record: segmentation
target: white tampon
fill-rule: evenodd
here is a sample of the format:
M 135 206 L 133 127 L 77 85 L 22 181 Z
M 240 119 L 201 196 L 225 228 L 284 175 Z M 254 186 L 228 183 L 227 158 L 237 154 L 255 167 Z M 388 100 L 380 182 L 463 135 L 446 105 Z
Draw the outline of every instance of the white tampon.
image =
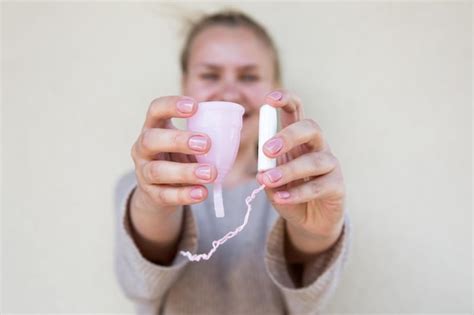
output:
M 276 159 L 273 159 L 266 156 L 263 151 L 263 146 L 268 139 L 272 138 L 276 134 L 277 130 L 277 112 L 276 108 L 266 104 L 261 106 L 259 114 L 259 129 L 258 152 L 258 171 L 264 171 L 276 167 Z

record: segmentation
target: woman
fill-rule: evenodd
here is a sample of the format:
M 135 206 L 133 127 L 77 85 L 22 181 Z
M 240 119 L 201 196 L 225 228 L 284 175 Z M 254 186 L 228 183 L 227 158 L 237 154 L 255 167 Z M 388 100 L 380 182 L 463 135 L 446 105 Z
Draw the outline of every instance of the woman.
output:
M 121 181 L 118 191 L 119 213 L 117 256 L 117 269 L 119 280 L 127 296 L 136 302 L 138 313 L 187 314 L 313 314 L 319 311 L 335 287 L 347 252 L 348 234 L 344 219 L 344 188 L 341 169 L 316 122 L 302 117 L 302 105 L 299 98 L 281 88 L 280 68 L 277 51 L 265 29 L 245 14 L 232 11 L 226 11 L 203 17 L 189 32 L 181 57 L 183 96 L 158 97 L 150 105 L 142 131 L 132 149 L 135 172 Z M 169 120 L 173 117 L 188 118 L 196 112 L 199 101 L 218 100 L 239 103 L 245 108 L 240 147 L 235 163 L 224 184 L 225 218 L 216 220 L 206 185 L 212 183 L 218 173 L 214 166 L 198 164 L 193 155 L 206 153 L 212 144 L 206 134 L 177 130 Z M 265 103 L 277 108 L 280 112 L 281 130 L 265 144 L 264 151 L 267 156 L 278 159 L 278 167 L 257 175 L 256 151 L 259 106 Z M 252 204 L 254 208 L 249 223 L 243 232 L 219 248 L 209 261 L 189 262 L 178 251 L 208 252 L 211 242 L 241 224 L 245 210 L 244 198 L 261 183 L 266 185 L 265 194 L 259 194 Z

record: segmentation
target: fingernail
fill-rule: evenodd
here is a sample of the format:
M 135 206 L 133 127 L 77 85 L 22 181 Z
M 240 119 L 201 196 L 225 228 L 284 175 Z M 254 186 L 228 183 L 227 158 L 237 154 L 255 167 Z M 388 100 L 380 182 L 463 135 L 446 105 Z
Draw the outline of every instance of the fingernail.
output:
M 191 113 L 193 110 L 194 104 L 193 100 L 189 99 L 181 99 L 181 100 L 177 102 L 177 110 L 183 113 Z
M 271 92 L 268 96 L 270 98 L 276 101 L 282 100 L 281 99 L 283 95 L 280 91 L 275 91 Z
M 208 180 L 211 178 L 211 167 L 206 165 L 202 165 L 204 166 L 198 166 L 200 167 L 196 168 L 195 173 L 196 176 L 201 179 Z
M 283 141 L 279 138 L 275 138 L 270 140 L 263 146 L 271 153 L 274 154 L 281 150 L 283 146 Z
M 202 199 L 204 195 L 204 194 L 201 188 L 193 188 L 190 193 L 191 198 L 196 199 Z
M 272 182 L 272 183 L 277 181 L 282 178 L 282 173 L 279 169 L 275 168 L 268 171 L 264 174 L 268 181 Z
M 206 137 L 200 136 L 193 136 L 189 139 L 188 143 L 189 147 L 194 150 L 200 151 L 204 151 L 206 149 L 208 140 L 207 139 Z
M 276 193 L 279 198 L 284 199 L 288 199 L 290 197 L 290 193 L 286 191 L 280 191 Z

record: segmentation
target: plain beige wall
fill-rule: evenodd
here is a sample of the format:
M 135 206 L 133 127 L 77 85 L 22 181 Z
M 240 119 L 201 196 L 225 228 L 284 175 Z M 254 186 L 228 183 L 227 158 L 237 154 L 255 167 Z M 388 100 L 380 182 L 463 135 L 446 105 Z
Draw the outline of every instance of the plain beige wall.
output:
M 319 121 L 343 167 L 348 191 L 347 202 L 353 226 L 352 254 L 343 279 L 327 311 L 341 313 L 436 312 L 451 313 L 472 311 L 472 231 L 471 177 L 472 7 L 470 3 L 368 3 L 275 4 L 249 4 L 238 5 L 268 26 L 281 50 L 286 86 L 302 97 L 307 115 Z M 112 194 L 117 178 L 133 166 L 128 151 L 140 128 L 149 102 L 157 96 L 179 93 L 178 52 L 182 38 L 179 32 L 183 15 L 219 7 L 214 4 L 186 5 L 94 2 L 38 4 L 2 2 L 2 143 L 3 147 L 2 206 L 2 295 L 4 312 L 132 312 L 131 304 L 121 295 L 113 273 L 113 249 L 114 227 Z

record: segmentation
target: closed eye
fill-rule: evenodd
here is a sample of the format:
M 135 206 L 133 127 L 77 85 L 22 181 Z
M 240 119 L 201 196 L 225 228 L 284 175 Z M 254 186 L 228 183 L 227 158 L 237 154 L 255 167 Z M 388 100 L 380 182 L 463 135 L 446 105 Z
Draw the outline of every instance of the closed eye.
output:
M 254 82 L 259 80 L 259 76 L 252 74 L 244 74 L 239 77 L 240 81 L 245 82 Z
M 205 80 L 214 81 L 219 79 L 219 75 L 215 73 L 204 73 L 200 75 L 200 78 Z

